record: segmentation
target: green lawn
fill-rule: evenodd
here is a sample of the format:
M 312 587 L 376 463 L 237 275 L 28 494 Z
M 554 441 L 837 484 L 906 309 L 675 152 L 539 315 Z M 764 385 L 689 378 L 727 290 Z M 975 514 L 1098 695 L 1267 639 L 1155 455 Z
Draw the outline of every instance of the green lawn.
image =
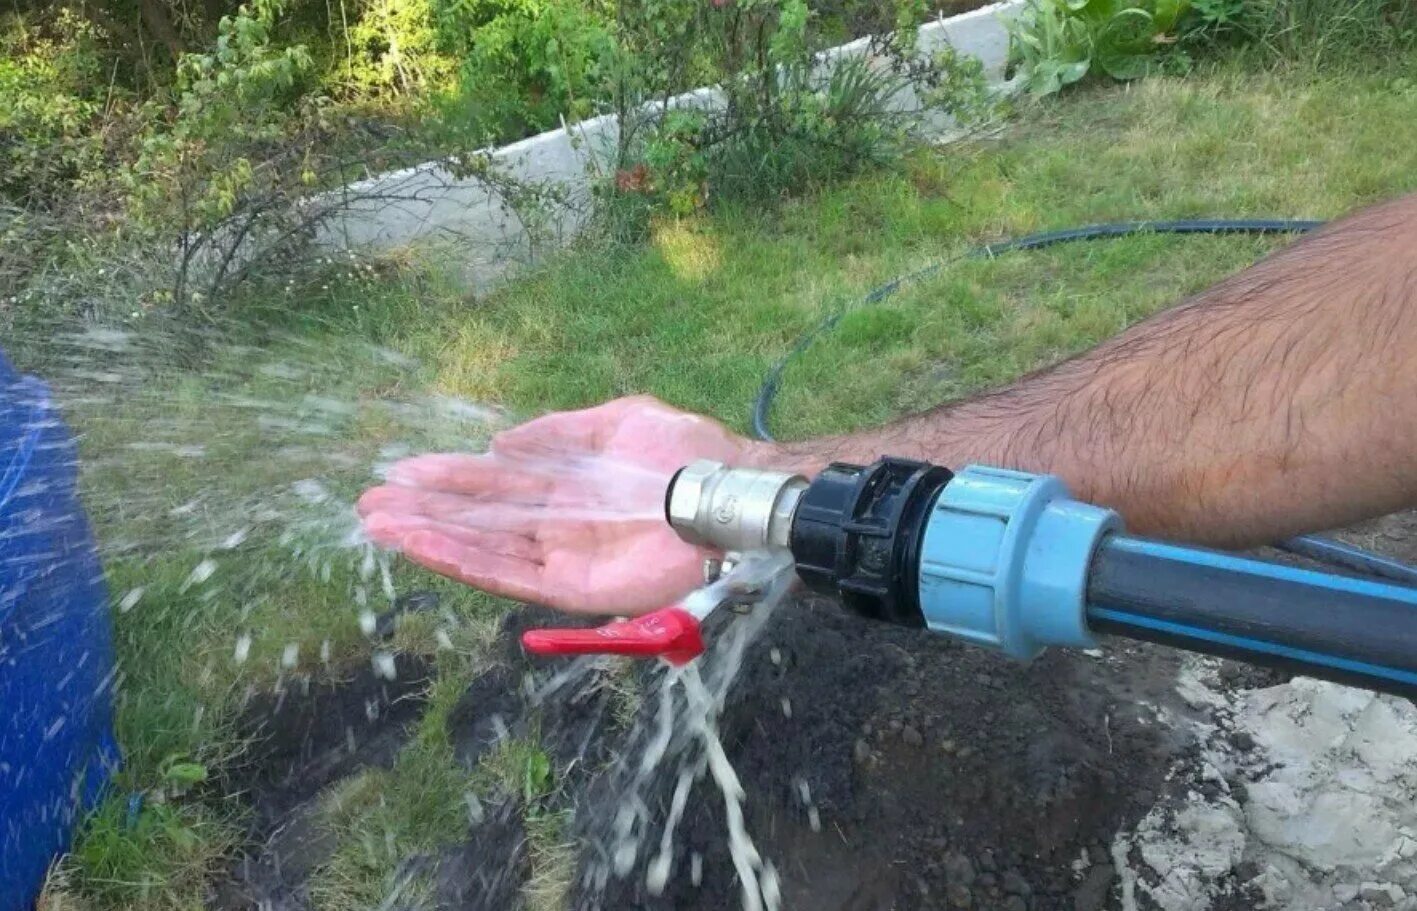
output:
M 1213 74 L 1083 89 L 1039 108 L 1025 108 L 1000 136 L 920 154 L 899 173 L 876 176 L 766 212 L 731 211 L 659 224 L 643 248 L 585 246 L 483 299 L 468 299 L 433 265 L 411 262 L 328 276 L 264 302 L 294 339 L 265 343 L 279 360 L 282 345 L 323 366 L 304 392 L 373 403 L 389 393 L 433 392 L 499 406 L 520 417 L 644 391 L 743 428 L 762 373 L 825 313 L 852 305 L 878 283 L 991 240 L 1043 229 L 1122 219 L 1243 216 L 1326 218 L 1417 187 L 1417 86 L 1394 63 L 1369 74 L 1259 75 L 1223 68 Z M 856 309 L 788 371 L 775 419 L 783 437 L 852 428 L 1000 382 L 1073 353 L 1248 264 L 1284 239 L 1147 237 L 1075 245 L 958 264 L 870 308 Z M 221 559 L 211 583 L 189 585 L 193 568 L 209 550 L 179 546 L 115 562 L 109 567 L 116 597 L 144 585 L 139 605 L 115 616 L 125 684 L 118 727 L 131 756 L 123 789 L 168 789 L 172 757 L 191 757 L 216 769 L 239 755 L 228 726 L 240 693 L 300 674 L 335 675 L 370 658 L 350 596 L 363 583 L 358 559 L 341 559 L 327 570 L 297 566 L 288 548 L 252 543 Z M 502 604 L 441 584 L 448 616 L 401 631 L 401 646 L 441 656 L 432 709 L 394 770 L 364 777 L 332 794 L 329 822 L 342 844 L 319 883 L 324 908 L 378 904 L 402 853 L 458 840 L 466 791 L 523 786 L 539 750 L 525 743 L 470 774 L 454 766 L 442 719 L 470 678 Z M 199 907 L 203 880 L 230 848 L 241 811 L 198 790 L 163 804 L 150 803 L 140 826 L 125 825 L 122 793 L 97 814 L 55 894 L 74 895 L 95 909 Z M 158 462 L 147 479 L 90 475 L 101 534 L 111 538 L 131 519 L 107 485 L 155 485 L 174 501 L 205 482 L 202 466 Z M 357 488 L 382 443 L 400 436 L 378 409 L 361 409 L 330 432 L 337 445 L 365 459 L 341 476 L 341 503 Z M 74 414 L 90 456 L 139 435 L 148 416 L 141 401 L 120 417 L 101 411 Z M 257 492 L 285 476 L 230 435 L 212 435 L 230 449 L 208 463 L 230 467 L 232 488 Z M 537 907 L 553 907 L 566 858 L 557 852 L 555 823 L 541 816 L 535 856 L 549 857 L 535 883 Z M 177 405 L 221 427 L 221 407 L 206 400 L 196 373 L 164 375 Z M 388 374 L 346 354 L 369 341 L 413 357 L 421 366 Z M 227 364 L 237 390 L 266 398 L 293 390 Z M 398 567 L 395 586 L 434 586 L 422 572 Z M 418 438 L 431 447 L 476 435 L 440 437 L 424 419 Z M 233 647 L 243 633 L 252 637 L 248 660 L 233 661 Z M 292 642 L 302 656 L 296 670 L 281 664 Z

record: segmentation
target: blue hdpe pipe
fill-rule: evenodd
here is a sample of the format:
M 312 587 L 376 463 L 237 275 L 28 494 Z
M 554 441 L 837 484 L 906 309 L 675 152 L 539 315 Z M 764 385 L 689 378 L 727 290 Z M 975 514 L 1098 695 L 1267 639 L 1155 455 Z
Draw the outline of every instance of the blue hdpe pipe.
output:
M 1417 695 L 1417 588 L 1292 567 L 1254 558 L 1127 536 L 1116 513 L 1071 499 L 1059 479 L 973 465 L 954 476 L 931 506 L 921 540 L 918 577 L 920 610 L 929 628 L 1027 661 L 1048 646 L 1094 646 L 1097 633 L 1114 634 L 1272 666 L 1310 676 L 1410 696 Z
M 68 846 L 79 816 L 96 801 L 119 756 L 112 729 L 113 656 L 106 589 L 90 530 L 76 493 L 76 445 L 59 418 L 45 386 L 34 378 L 18 375 L 0 354 L 0 911 L 31 909 L 52 863 Z
M 1204 550 L 1114 535 L 1103 541 L 1093 560 L 1087 591 L 1086 617 L 1090 629 L 1273 666 L 1303 674 L 1388 692 L 1417 693 L 1417 588 L 1346 577 Z

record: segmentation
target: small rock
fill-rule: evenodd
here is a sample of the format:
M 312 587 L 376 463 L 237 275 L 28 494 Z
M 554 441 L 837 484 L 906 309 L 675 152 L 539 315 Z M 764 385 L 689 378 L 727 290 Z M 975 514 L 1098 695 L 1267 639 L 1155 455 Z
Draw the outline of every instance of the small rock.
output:
M 1027 903 L 1025 899 L 1018 895 L 1009 895 L 1003 904 L 1004 911 L 1027 911 Z
M 1239 750 L 1248 752 L 1255 748 L 1256 743 L 1252 735 L 1245 731 L 1233 731 L 1230 737 L 1231 743 Z
M 1080 885 L 1075 889 L 1073 897 L 1075 911 L 1100 911 L 1105 905 L 1110 892 L 1115 872 L 1110 864 L 1096 864 L 1090 870 Z
M 859 764 L 864 763 L 869 759 L 871 752 L 869 744 L 863 739 L 857 739 L 854 745 L 853 753 L 855 761 Z
M 1405 892 L 1399 885 L 1388 883 L 1365 882 L 1360 885 L 1359 890 L 1360 896 L 1375 907 L 1391 907 L 1401 902 L 1406 897 Z
M 1348 883 L 1338 883 L 1333 888 L 1334 895 L 1337 902 L 1346 904 L 1356 899 L 1359 892 L 1358 886 Z
M 900 733 L 903 727 L 903 722 L 898 719 L 892 718 L 889 723 L 889 728 L 892 733 Z
M 946 739 L 941 741 L 940 745 L 943 752 L 950 754 L 954 753 L 956 749 L 956 745 L 954 741 L 950 739 Z
M 903 727 L 901 734 L 902 740 L 907 746 L 918 747 L 923 744 L 923 736 L 919 730 L 912 726 L 907 725 Z
M 946 856 L 944 865 L 947 875 L 951 881 L 968 886 L 974 883 L 976 876 L 975 867 L 969 858 L 959 853 L 953 853 Z
M 873 728 L 870 722 L 864 722 L 861 726 L 861 732 L 863 736 L 870 736 L 873 732 Z
M 1032 890 L 1028 882 L 1015 870 L 1008 870 L 1002 875 L 1001 884 L 1006 893 L 1025 896 L 1031 894 Z
M 967 886 L 956 882 L 949 885 L 946 891 L 950 903 L 954 908 L 967 909 L 973 907 L 973 897 L 971 891 Z

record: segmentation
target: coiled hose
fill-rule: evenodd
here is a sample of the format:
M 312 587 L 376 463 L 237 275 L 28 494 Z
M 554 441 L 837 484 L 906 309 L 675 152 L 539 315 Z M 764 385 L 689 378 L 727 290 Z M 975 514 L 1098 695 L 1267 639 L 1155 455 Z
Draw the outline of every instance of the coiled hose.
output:
M 1303 234 L 1324 225 L 1322 221 L 1287 219 L 1205 219 L 1201 220 L 1147 220 L 1099 224 L 1033 234 L 989 244 L 956 257 L 940 261 L 895 278 L 869 292 L 860 302 L 861 307 L 885 300 L 906 285 L 931 278 L 963 259 L 993 258 L 1008 252 L 1030 250 L 1076 241 L 1123 237 L 1146 233 L 1222 235 L 1231 234 Z M 1349 571 L 1417 586 L 1417 568 L 1325 537 L 1305 535 L 1276 543 L 1277 548 L 1313 560 L 1337 566 Z M 820 336 L 834 328 L 848 310 L 842 309 L 828 315 L 802 335 L 764 377 L 752 409 L 752 428 L 760 440 L 773 441 L 768 418 L 786 367 Z

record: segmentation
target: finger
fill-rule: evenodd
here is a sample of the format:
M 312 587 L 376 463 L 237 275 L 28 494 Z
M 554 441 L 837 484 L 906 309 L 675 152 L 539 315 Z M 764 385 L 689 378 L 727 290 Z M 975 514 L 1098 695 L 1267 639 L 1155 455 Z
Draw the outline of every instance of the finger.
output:
M 523 535 L 513 533 L 484 531 L 440 522 L 422 517 L 381 513 L 374 513 L 364 520 L 364 530 L 374 542 L 390 549 L 402 550 L 407 537 L 421 531 L 432 531 L 468 547 L 536 563 L 540 562 L 541 549 L 535 541 Z
M 390 483 L 462 494 L 469 496 L 534 501 L 545 500 L 555 483 L 555 473 L 545 470 L 536 471 L 533 466 L 519 465 L 491 455 L 454 454 L 425 455 L 402 460 L 391 467 L 388 476 Z
M 404 539 L 403 553 L 408 558 L 438 573 L 490 593 L 523 601 L 542 602 L 541 567 L 534 563 L 505 555 L 472 548 L 434 531 L 413 532 Z

